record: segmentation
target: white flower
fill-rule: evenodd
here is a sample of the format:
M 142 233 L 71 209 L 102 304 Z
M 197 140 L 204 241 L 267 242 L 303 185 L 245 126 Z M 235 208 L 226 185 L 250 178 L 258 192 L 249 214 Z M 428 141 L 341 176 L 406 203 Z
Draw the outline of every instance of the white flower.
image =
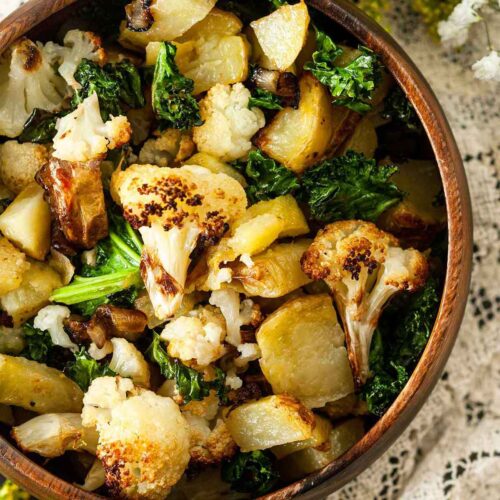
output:
M 487 0 L 462 0 L 454 9 L 448 19 L 439 23 L 438 28 L 438 32 L 443 42 L 449 42 L 456 47 L 463 45 L 467 39 L 470 26 L 475 23 L 482 20 L 478 13 L 480 8 L 487 4 Z
M 496 51 L 492 50 L 489 54 L 473 64 L 472 69 L 476 78 L 480 80 L 488 80 L 493 81 L 500 82 L 500 54 Z

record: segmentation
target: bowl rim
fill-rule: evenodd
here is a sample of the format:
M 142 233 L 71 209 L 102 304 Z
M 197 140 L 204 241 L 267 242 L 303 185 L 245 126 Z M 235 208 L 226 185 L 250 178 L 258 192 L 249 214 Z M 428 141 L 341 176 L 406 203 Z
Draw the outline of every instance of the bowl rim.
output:
M 423 124 L 432 146 L 443 182 L 448 216 L 448 262 L 443 293 L 439 310 L 429 341 L 408 383 L 388 410 L 363 438 L 339 459 L 303 479 L 264 496 L 265 500 L 279 500 L 301 495 L 305 498 L 323 498 L 341 487 L 374 462 L 400 436 L 426 400 L 439 378 L 455 342 L 467 302 L 472 266 L 472 212 L 468 186 L 460 153 L 444 113 L 430 86 L 416 66 L 391 35 L 348 0 L 306 0 L 309 4 L 381 56 L 383 62 L 413 104 Z M 83 490 L 55 476 L 32 461 L 0 435 L 0 472 L 13 480 L 41 499 L 74 498 L 90 500 L 103 497 Z M 31 0 L 0 22 L 0 53 L 13 41 L 77 0 Z

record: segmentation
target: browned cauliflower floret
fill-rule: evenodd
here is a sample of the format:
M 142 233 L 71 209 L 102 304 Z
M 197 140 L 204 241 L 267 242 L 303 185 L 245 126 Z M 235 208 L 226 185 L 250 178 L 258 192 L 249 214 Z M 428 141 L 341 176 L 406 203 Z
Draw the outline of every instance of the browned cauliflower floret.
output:
M 143 146 L 139 154 L 139 163 L 146 164 L 153 164 L 161 167 L 165 167 L 174 164 L 178 164 L 191 156 L 195 146 L 191 138 L 190 134 L 176 129 L 168 129 L 160 134 L 158 138 L 148 139 Z
M 205 246 L 216 242 L 224 233 L 229 225 L 244 213 L 247 202 L 244 190 L 238 182 L 225 174 L 215 174 L 202 167 L 196 166 L 184 166 L 180 168 L 162 168 L 152 165 L 134 165 L 113 175 L 111 189 L 116 201 L 122 205 L 125 217 L 135 229 L 139 229 L 144 241 L 144 246 L 141 264 L 141 273 L 158 319 L 165 319 L 173 315 L 181 306 L 188 267 L 190 263 L 190 255 L 197 245 Z
M 424 286 L 428 273 L 428 264 L 423 254 L 414 249 L 402 249 L 395 237 L 379 229 L 372 223 L 354 220 L 337 222 L 327 226 L 319 232 L 314 241 L 302 258 L 302 266 L 305 273 L 315 280 L 323 279 L 332 291 L 342 317 L 345 330 L 350 363 L 357 386 L 363 385 L 369 375 L 369 355 L 372 336 L 384 307 L 395 293 L 402 291 L 413 292 Z
M 0 178 L 3 184 L 14 194 L 18 194 L 30 184 L 34 182 L 37 171 L 48 161 L 49 153 L 47 147 L 41 144 L 25 143 L 20 144 L 16 141 L 8 141 L 0 146 Z

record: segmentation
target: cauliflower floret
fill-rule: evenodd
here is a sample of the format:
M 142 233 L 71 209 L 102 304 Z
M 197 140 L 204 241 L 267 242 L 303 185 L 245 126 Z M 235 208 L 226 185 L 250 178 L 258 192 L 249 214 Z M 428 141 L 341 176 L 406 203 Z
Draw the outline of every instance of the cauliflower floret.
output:
M 28 118 L 35 108 L 53 112 L 59 108 L 66 94 L 66 86 L 64 80 L 57 75 L 51 63 L 51 58 L 46 53 L 42 44 L 32 42 L 26 38 L 22 38 L 13 44 L 0 64 L 0 135 L 13 138 L 21 134 L 24 125 Z
M 197 145 L 199 151 L 210 154 L 224 161 L 233 161 L 246 155 L 252 148 L 251 138 L 256 134 L 258 130 L 265 126 L 265 118 L 263 112 L 258 108 L 249 109 L 248 105 L 251 94 L 240 82 L 232 86 L 219 84 L 211 88 L 200 104 L 201 117 L 204 121 L 203 125 L 194 129 L 194 141 Z
M 101 38 L 92 32 L 86 32 L 75 29 L 67 32 L 64 38 L 64 48 L 52 42 L 48 42 L 45 46 L 46 52 L 52 56 L 52 60 L 60 63 L 58 72 L 72 89 L 78 89 L 82 86 L 75 80 L 74 75 L 78 66 L 83 59 L 89 60 L 103 64 L 106 59 L 106 54 L 102 46 Z
M 131 379 L 118 377 L 107 377 L 98 377 L 93 381 L 84 396 L 83 402 L 82 421 L 84 426 L 89 427 L 96 427 L 99 432 L 101 427 L 109 422 L 111 418 L 111 409 L 127 399 L 129 397 L 140 393 L 143 390 L 135 387 Z
M 225 423 L 222 419 L 218 418 L 212 428 L 209 421 L 202 417 L 194 415 L 189 412 L 183 412 L 184 415 L 190 427 L 190 446 L 191 464 L 203 466 L 220 464 L 224 460 L 230 459 L 236 453 L 238 448 L 227 428 Z
M 369 375 L 369 355 L 372 336 L 384 307 L 394 294 L 400 291 L 415 292 L 424 285 L 428 274 L 428 264 L 424 255 L 415 249 L 402 250 L 396 237 L 378 229 L 373 223 L 352 220 L 337 222 L 329 225 L 319 232 L 314 241 L 304 255 L 301 262 L 304 272 L 313 279 L 323 279 L 332 291 L 344 324 L 350 363 L 355 381 L 358 387 L 365 383 Z
M 71 312 L 69 308 L 61 305 L 49 305 L 40 310 L 34 319 L 33 326 L 40 330 L 49 332 L 53 344 L 67 349 L 77 350 L 78 346 L 72 342 L 64 328 L 64 320 L 70 317 Z
M 147 140 L 143 146 L 139 154 L 139 163 L 144 164 L 153 164 L 161 167 L 165 167 L 172 163 L 176 164 L 180 163 L 188 158 L 192 155 L 195 146 L 191 138 L 190 134 L 176 129 L 169 129 L 161 133 L 158 138 Z
M 45 457 L 51 458 L 63 455 L 67 450 L 84 450 L 94 454 L 96 453 L 98 436 L 94 427 L 83 427 L 81 415 L 73 413 L 65 413 L 61 414 L 46 414 L 38 416 L 12 429 L 11 435 L 21 450 L 25 452 L 33 452 Z
M 97 94 L 93 93 L 80 104 L 75 111 L 59 119 L 56 125 L 57 133 L 54 139 L 54 147 L 53 156 L 61 160 L 77 162 L 86 162 L 104 157 L 107 151 L 119 148 L 130 141 L 131 133 L 131 128 L 126 116 L 111 117 L 111 119 L 104 123 L 101 116 Z
M 100 427 L 97 455 L 103 463 L 106 475 L 106 483 L 113 497 L 132 498 L 163 499 L 169 494 L 170 490 L 181 478 L 189 462 L 190 434 L 188 425 L 179 408 L 172 399 L 159 396 L 150 391 L 146 391 L 119 403 L 111 409 L 110 421 Z
M 34 182 L 35 175 L 38 171 L 48 160 L 49 156 L 49 152 L 46 146 L 32 143 L 23 143 L 21 144 L 16 141 L 8 141 L 0 146 L 0 177 L 7 188 L 14 194 L 18 194 L 30 184 Z
M 202 367 L 207 366 L 221 357 L 225 354 L 225 349 L 222 344 L 226 334 L 223 316 L 214 308 L 208 306 L 203 308 L 199 308 L 195 310 L 188 316 L 182 316 L 172 321 L 166 326 L 161 334 L 161 338 L 168 342 L 168 352 L 170 356 L 181 359 L 183 361 L 195 361 L 197 365 Z
M 141 352 L 131 343 L 124 339 L 115 337 L 110 340 L 113 347 L 113 355 L 109 365 L 114 372 L 123 377 L 128 377 L 132 379 L 135 384 L 144 387 L 149 387 L 150 375 L 149 366 Z
M 240 354 L 240 356 L 234 360 L 235 366 L 239 368 L 246 368 L 251 361 L 255 361 L 261 357 L 261 352 L 258 344 L 254 343 L 245 343 L 239 345 L 237 349 Z
M 191 254 L 198 244 L 211 245 L 220 238 L 230 224 L 244 213 L 247 202 L 244 190 L 238 182 L 225 174 L 214 174 L 205 168 L 197 166 L 184 166 L 180 168 L 162 168 L 152 165 L 133 165 L 127 169 L 113 174 L 111 189 L 116 201 L 123 206 L 125 217 L 135 229 L 139 229 L 144 241 L 144 245 L 141 263 L 141 273 L 157 317 L 162 320 L 172 317 L 181 306 Z

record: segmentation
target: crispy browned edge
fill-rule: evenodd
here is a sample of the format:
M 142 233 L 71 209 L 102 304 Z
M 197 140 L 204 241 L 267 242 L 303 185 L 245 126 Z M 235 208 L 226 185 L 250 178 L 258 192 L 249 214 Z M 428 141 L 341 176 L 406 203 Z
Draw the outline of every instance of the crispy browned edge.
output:
M 365 436 L 341 458 L 302 480 L 265 496 L 266 500 L 288 499 L 301 494 L 308 499 L 323 498 L 349 481 L 375 461 L 401 434 L 424 403 L 438 379 L 450 353 L 460 326 L 468 295 L 472 256 L 472 219 L 469 192 L 460 154 L 449 126 L 439 103 L 421 73 L 393 38 L 361 11 L 345 0 L 309 0 L 308 3 L 328 16 L 381 56 L 384 63 L 405 91 L 416 109 L 430 138 L 439 166 L 444 186 L 448 213 L 449 235 L 448 266 L 444 291 L 438 316 L 429 342 L 409 382 L 389 410 Z M 42 500 L 71 499 L 91 499 L 102 498 L 97 495 L 85 492 L 51 474 L 31 461 L 0 436 L 0 472 L 18 483 Z M 0 52 L 13 41 L 76 0 L 30 0 L 0 24 Z

